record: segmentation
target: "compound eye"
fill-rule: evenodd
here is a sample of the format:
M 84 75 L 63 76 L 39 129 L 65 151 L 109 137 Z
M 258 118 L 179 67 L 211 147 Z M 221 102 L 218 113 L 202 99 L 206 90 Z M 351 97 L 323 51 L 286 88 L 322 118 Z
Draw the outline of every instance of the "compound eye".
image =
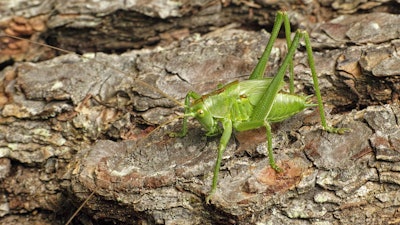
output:
M 197 114 L 200 116 L 201 116 L 205 113 L 204 112 L 202 109 L 198 109 L 200 110 L 197 110 Z

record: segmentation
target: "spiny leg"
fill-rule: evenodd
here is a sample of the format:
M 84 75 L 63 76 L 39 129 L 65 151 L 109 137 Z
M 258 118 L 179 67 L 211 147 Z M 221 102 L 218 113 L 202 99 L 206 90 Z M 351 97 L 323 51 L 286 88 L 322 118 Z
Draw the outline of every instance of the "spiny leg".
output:
M 266 121 L 265 123 L 266 131 L 267 142 L 267 146 L 269 161 L 270 166 L 271 166 L 275 171 L 280 172 L 283 170 L 278 166 L 276 165 L 273 154 L 272 143 L 272 135 L 271 128 L 270 124 Z
M 289 64 L 292 58 L 299 43 L 299 41 L 302 35 L 301 32 L 297 31 L 286 56 L 283 62 L 276 75 L 271 82 L 266 91 L 261 98 L 255 107 L 251 116 L 251 121 L 264 121 L 264 125 L 266 126 L 267 130 L 267 138 L 268 152 L 270 164 L 272 168 L 279 172 L 282 170 L 276 165 L 273 157 L 272 144 L 272 137 L 271 130 L 270 126 L 268 122 L 268 115 L 272 108 L 275 99 L 278 92 L 279 92 L 280 84 L 283 80 L 284 75 Z
M 264 75 L 267 63 L 274 43 L 277 37 L 283 22 L 284 25 L 287 44 L 289 49 L 287 56 L 291 55 L 288 61 L 288 65 L 284 62 L 280 69 L 284 68 L 283 73 L 285 73 L 287 65 L 289 68 L 290 82 L 289 89 L 291 94 L 295 93 L 294 92 L 294 83 L 293 54 L 291 53 L 291 49 L 294 51 L 298 46 L 298 44 L 294 44 L 295 48 L 292 48 L 292 42 L 290 38 L 291 33 L 290 22 L 287 13 L 279 10 L 276 17 L 271 35 L 267 45 L 257 65 L 248 79 L 261 79 Z M 311 45 L 307 31 L 298 31 L 295 33 L 301 33 L 300 36 L 305 38 L 305 40 L 308 59 L 312 75 L 314 86 L 315 91 L 318 103 L 318 107 L 320 112 L 321 123 L 324 130 L 330 132 L 342 134 L 349 129 L 343 128 L 335 128 L 327 125 L 326 119 L 323 108 L 322 98 L 320 92 L 313 56 Z M 277 79 L 281 81 L 283 80 L 283 76 L 282 79 Z M 265 115 L 268 116 L 268 113 Z
M 289 49 L 292 44 L 291 37 L 291 28 L 289 19 L 286 13 L 284 15 L 284 21 L 285 35 L 288 48 Z M 289 61 L 289 88 L 290 94 L 294 94 L 294 72 L 293 57 L 291 57 Z
M 290 38 L 291 32 L 290 23 L 286 12 L 279 11 L 277 14 L 271 35 L 263 54 L 249 79 L 261 79 L 264 75 L 267 63 L 273 46 L 283 22 L 284 24 L 286 38 L 288 49 L 289 49 L 283 63 L 266 92 L 255 108 L 251 118 L 255 120 L 263 120 L 266 128 L 267 142 L 267 147 L 269 159 L 269 163 L 272 168 L 278 172 L 282 171 L 276 164 L 273 156 L 272 143 L 272 135 L 271 128 L 267 120 L 267 118 L 272 107 L 274 99 L 279 91 L 279 87 L 285 73 L 287 67 L 289 66 L 290 82 L 290 93 L 294 93 L 294 85 L 293 58 L 294 53 L 297 48 L 301 34 L 297 31 L 292 44 L 291 37 Z
M 311 44 L 310 39 L 308 33 L 305 31 L 301 31 L 304 37 L 309 64 L 311 72 L 316 96 L 321 120 L 321 124 L 324 130 L 328 132 L 333 133 L 344 134 L 349 129 L 345 128 L 338 128 L 330 126 L 327 125 L 326 119 L 324 111 L 323 103 L 320 91 L 318 79 L 315 67 L 315 65 Z
M 267 63 L 274 43 L 279 33 L 280 29 L 282 25 L 283 19 L 285 13 L 280 11 L 279 11 L 276 16 L 272 32 L 266 47 L 262 55 L 252 73 L 249 78 L 249 80 L 255 79 L 259 79 L 263 78 Z
M 218 178 L 222 157 L 232 133 L 232 121 L 229 119 L 225 119 L 222 121 L 223 129 L 223 133 L 221 137 L 218 149 L 218 154 L 214 169 L 211 189 L 208 195 L 205 200 L 207 204 L 209 204 L 213 194 L 214 194 L 217 188 Z
M 251 117 L 251 121 L 267 121 L 269 113 L 270 112 L 277 94 L 279 92 L 287 67 L 295 52 L 302 34 L 301 32 L 297 31 L 291 45 L 285 58 L 282 64 L 277 73 L 272 80 L 267 89 L 257 104 L 254 108 Z
M 268 116 L 273 104 L 274 99 L 279 91 L 279 84 L 283 81 L 283 77 L 288 66 L 299 44 L 299 40 L 304 37 L 306 43 L 306 47 L 309 60 L 310 67 L 312 75 L 317 98 L 320 111 L 321 123 L 324 129 L 329 132 L 343 133 L 347 130 L 343 128 L 336 128 L 327 126 L 325 115 L 323 109 L 323 105 L 318 83 L 318 79 L 316 75 L 315 65 L 313 57 L 312 52 L 310 41 L 307 32 L 298 30 L 295 35 L 288 52 L 281 66 L 278 71 L 277 75 L 272 80 L 265 93 L 255 107 L 252 115 L 250 120 L 258 121 L 262 119 L 265 121 L 267 130 L 268 146 L 268 152 L 270 160 L 270 164 L 276 171 L 280 171 L 279 167 L 277 167 L 273 158 L 272 146 L 272 142 L 271 131 L 268 122 Z
M 285 34 L 286 39 L 288 48 L 289 49 L 291 45 L 291 31 L 290 22 L 287 13 L 283 11 L 278 11 L 269 40 L 267 45 L 259 61 L 249 78 L 250 79 L 259 79 L 263 78 L 272 48 L 275 41 L 276 40 L 282 25 L 282 23 L 284 24 Z M 292 57 L 289 61 L 290 86 L 289 87 L 291 95 L 294 93 L 294 75 L 293 62 Z

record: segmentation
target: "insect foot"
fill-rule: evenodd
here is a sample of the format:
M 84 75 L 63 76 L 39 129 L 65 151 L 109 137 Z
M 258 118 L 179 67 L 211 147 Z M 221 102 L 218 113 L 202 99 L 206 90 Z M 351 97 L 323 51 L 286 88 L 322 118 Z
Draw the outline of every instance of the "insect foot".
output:
M 341 134 L 341 135 L 351 131 L 349 128 L 339 128 L 331 126 L 328 126 L 324 128 L 324 130 L 330 133 L 332 133 Z
M 277 173 L 283 172 L 283 168 L 282 170 L 278 165 L 275 164 L 270 166 L 276 171 L 277 172 L 279 172 Z
M 215 192 L 215 190 L 211 192 L 210 192 L 205 199 L 206 204 L 211 204 L 211 199 L 213 196 Z

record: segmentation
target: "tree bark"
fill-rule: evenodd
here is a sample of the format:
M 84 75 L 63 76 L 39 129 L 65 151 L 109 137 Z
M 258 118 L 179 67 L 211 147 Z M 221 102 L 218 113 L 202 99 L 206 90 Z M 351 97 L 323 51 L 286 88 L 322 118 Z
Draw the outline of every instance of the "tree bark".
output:
M 400 118 L 399 94 L 400 90 L 400 59 L 398 55 L 400 39 L 400 17 L 397 13 L 399 2 L 376 1 L 345 3 L 341 1 L 323 1 L 298 4 L 295 0 L 279 4 L 272 1 L 158 1 L 143 4 L 127 1 L 94 2 L 80 1 L 69 2 L 45 1 L 41 4 L 4 11 L 0 26 L 4 33 L 23 37 L 35 42 L 55 44 L 61 48 L 83 53 L 91 51 L 122 54 L 63 55 L 47 61 L 35 62 L 58 55 L 59 51 L 23 40 L 3 37 L 1 47 L 2 62 L 0 102 L 1 182 L 0 222 L 6 224 L 64 224 L 79 206 L 84 204 L 72 224 L 359 224 L 400 224 L 399 206 Z M 320 85 L 329 121 L 336 126 L 351 128 L 344 136 L 321 131 L 318 113 L 313 107 L 273 127 L 274 155 L 283 172 L 277 173 L 269 167 L 265 146 L 265 131 L 261 129 L 233 134 L 225 152 L 217 191 L 210 206 L 203 201 L 210 188 L 219 136 L 208 137 L 195 120 L 190 123 L 188 135 L 182 138 L 170 138 L 169 133 L 180 131 L 181 123 L 176 118 L 182 111 L 174 99 L 181 101 L 189 90 L 205 94 L 230 81 L 247 79 L 262 52 L 270 35 L 260 27 L 271 29 L 276 9 L 288 8 L 292 26 L 310 31 Z M 307 96 L 313 94 L 313 86 L 304 49 L 300 47 L 294 58 L 297 92 Z M 267 77 L 275 74 L 286 52 L 285 41 L 278 39 L 268 66 Z M 170 120 L 175 122 L 161 125 Z

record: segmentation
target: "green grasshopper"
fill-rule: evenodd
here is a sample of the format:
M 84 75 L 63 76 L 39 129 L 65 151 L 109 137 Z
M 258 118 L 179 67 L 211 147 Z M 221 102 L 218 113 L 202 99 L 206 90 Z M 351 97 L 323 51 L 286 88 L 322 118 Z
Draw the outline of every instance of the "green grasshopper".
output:
M 265 49 L 257 65 L 251 74 L 248 80 L 242 81 L 234 81 L 206 95 L 201 95 L 192 91 L 187 94 L 185 100 L 185 111 L 181 133 L 175 135 L 183 137 L 187 134 L 187 123 L 188 117 L 195 117 L 207 131 L 206 136 L 212 136 L 222 132 L 222 134 L 218 148 L 218 154 L 214 170 L 211 189 L 205 201 L 209 203 L 212 196 L 216 191 L 219 172 L 223 153 L 231 136 L 233 128 L 237 131 L 243 131 L 250 130 L 262 127 L 266 127 L 267 145 L 270 166 L 278 172 L 283 170 L 276 165 L 273 155 L 271 128 L 270 123 L 282 121 L 304 110 L 305 108 L 318 105 L 319 109 L 322 126 L 325 131 L 342 134 L 347 130 L 344 128 L 335 128 L 327 125 L 314 62 L 313 55 L 308 33 L 300 30 L 296 31 L 293 41 L 290 38 L 290 24 L 286 12 L 279 11 L 277 14 L 271 36 Z M 312 104 L 304 97 L 293 94 L 294 87 L 293 80 L 293 66 L 292 59 L 301 38 L 304 38 L 316 96 L 318 103 Z M 284 24 L 287 42 L 289 49 L 285 58 L 275 77 L 271 78 L 263 78 L 266 67 L 271 50 L 281 28 L 283 22 Z M 279 92 L 283 85 L 283 78 L 289 65 L 290 67 L 290 94 L 280 93 Z M 222 124 L 223 131 L 221 131 L 220 124 Z

